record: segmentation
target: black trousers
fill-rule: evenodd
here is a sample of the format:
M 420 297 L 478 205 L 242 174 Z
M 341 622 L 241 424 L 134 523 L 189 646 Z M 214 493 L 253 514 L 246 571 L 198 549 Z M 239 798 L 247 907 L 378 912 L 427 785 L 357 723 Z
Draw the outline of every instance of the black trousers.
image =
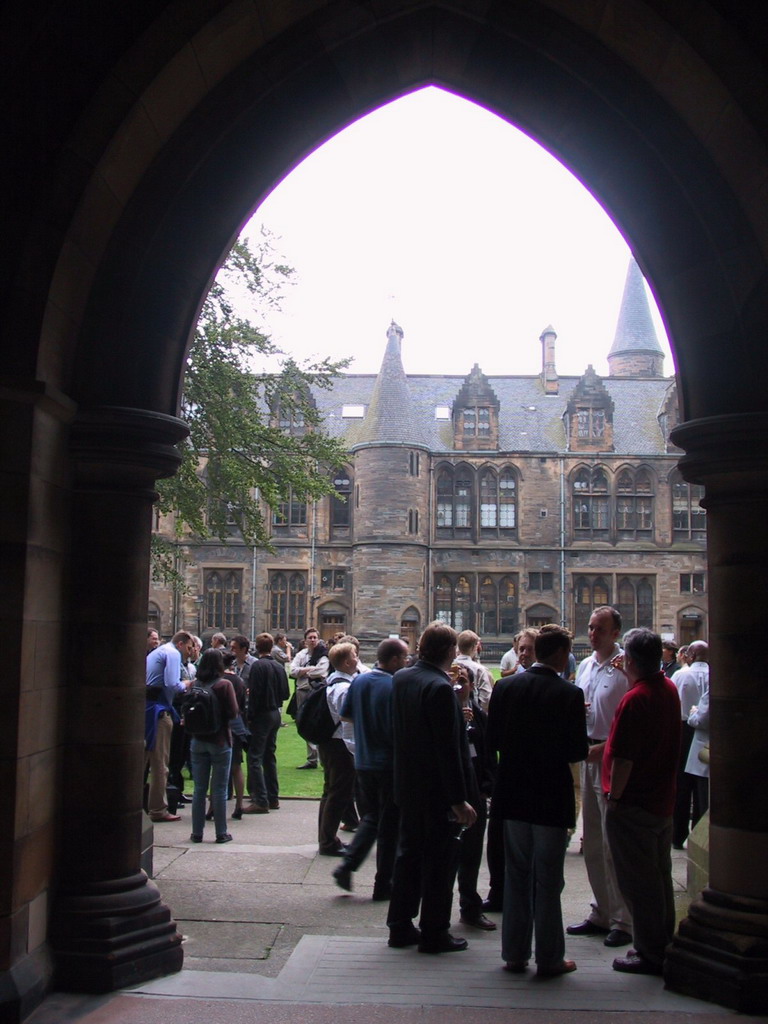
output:
M 461 911 L 469 916 L 476 916 L 482 912 L 482 899 L 477 890 L 477 883 L 482 857 L 487 818 L 487 804 L 485 799 L 473 800 L 473 806 L 477 814 L 477 821 L 461 834 L 459 855 L 458 878 L 459 899 Z
M 392 891 L 387 922 L 392 934 L 408 930 L 420 909 L 420 927 L 424 940 L 429 941 L 437 938 L 450 927 L 453 892 L 459 862 L 460 842 L 456 823 L 448 820 L 448 807 L 436 808 L 426 806 L 422 801 L 416 800 L 401 804 L 398 848 L 393 875 Z
M 698 811 L 698 801 L 695 795 L 695 789 L 693 777 L 684 771 L 695 730 L 686 722 L 682 722 L 681 742 L 676 783 L 676 796 L 673 817 L 673 834 L 672 841 L 675 846 L 682 846 L 687 839 L 690 831 L 692 815 L 696 821 L 702 816 Z
M 377 867 L 373 892 L 390 890 L 397 846 L 399 815 L 398 809 L 393 800 L 393 776 L 391 771 L 379 771 L 357 770 L 356 777 L 358 803 L 362 816 L 358 829 L 345 854 L 346 863 L 354 872 L 362 864 L 376 841 L 377 845 L 376 858 Z
M 487 828 L 488 836 L 486 853 L 490 885 L 487 899 L 501 911 L 503 902 L 505 874 L 504 833 L 502 818 L 491 816 Z
M 324 771 L 324 786 L 318 813 L 318 841 L 320 850 L 327 853 L 340 848 L 341 844 L 337 834 L 342 819 L 353 799 L 355 778 L 354 759 L 343 740 L 337 737 L 317 746 Z

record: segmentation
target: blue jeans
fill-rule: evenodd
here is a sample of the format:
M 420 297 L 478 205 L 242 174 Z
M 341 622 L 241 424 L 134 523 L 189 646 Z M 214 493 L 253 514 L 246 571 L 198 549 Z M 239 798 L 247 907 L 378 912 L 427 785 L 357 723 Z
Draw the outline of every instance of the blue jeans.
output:
M 211 800 L 213 809 L 216 836 L 227 833 L 227 810 L 226 805 L 228 781 L 232 752 L 231 746 L 222 747 L 218 744 L 193 737 L 191 741 L 191 764 L 194 787 L 192 803 L 192 834 L 203 836 L 205 824 L 206 800 L 210 781 Z
M 516 820 L 504 820 L 505 875 L 502 932 L 502 958 L 508 962 L 520 963 L 530 959 L 532 936 L 535 928 L 536 964 L 542 968 L 553 968 L 564 960 L 565 945 L 560 897 L 564 886 L 563 866 L 568 837 L 568 828 L 536 825 Z

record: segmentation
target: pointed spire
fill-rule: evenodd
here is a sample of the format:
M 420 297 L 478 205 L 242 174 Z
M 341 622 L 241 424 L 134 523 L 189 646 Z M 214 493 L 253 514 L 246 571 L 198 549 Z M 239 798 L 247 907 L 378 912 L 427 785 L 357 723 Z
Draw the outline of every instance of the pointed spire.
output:
M 663 376 L 663 355 L 652 319 L 644 278 L 634 257 L 630 257 L 621 306 L 614 339 L 608 358 L 610 376 L 637 376 L 648 377 Z
M 401 347 L 404 332 L 393 320 L 387 332 L 387 345 L 368 409 L 365 418 L 350 440 L 352 448 L 364 444 L 421 444 L 416 426 L 409 387 L 402 362 Z

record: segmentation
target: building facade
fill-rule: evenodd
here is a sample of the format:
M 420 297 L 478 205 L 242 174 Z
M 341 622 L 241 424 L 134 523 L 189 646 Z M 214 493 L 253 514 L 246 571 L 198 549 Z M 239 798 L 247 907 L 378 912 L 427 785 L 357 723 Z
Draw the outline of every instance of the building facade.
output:
M 562 621 L 584 642 L 591 608 L 606 603 L 619 607 L 626 627 L 647 626 L 685 643 L 707 633 L 706 530 L 702 487 L 684 481 L 676 466 L 680 453 L 668 436 L 679 420 L 675 379 L 663 376 L 663 362 L 639 266 L 631 260 L 606 378 L 588 367 L 581 377 L 559 377 L 556 368 L 556 332 L 549 326 L 541 334 L 542 370 L 535 376 L 486 376 L 476 364 L 466 376 L 404 374 L 401 352 L 404 331 L 392 322 L 379 375 L 344 375 L 331 391 L 313 395 L 329 432 L 344 439 L 349 453 L 345 465 L 330 470 L 334 494 L 309 505 L 291 496 L 268 514 L 274 552 L 248 548 L 233 527 L 231 540 L 199 542 L 185 537 L 179 552 L 188 588 L 186 597 L 154 587 L 150 595 L 150 622 L 166 635 L 183 626 L 203 635 L 283 629 L 295 637 L 312 623 L 326 638 L 343 629 L 371 642 L 397 632 L 413 643 L 424 623 L 436 618 L 504 645 L 521 626 Z M 302 430 L 286 418 L 285 430 Z

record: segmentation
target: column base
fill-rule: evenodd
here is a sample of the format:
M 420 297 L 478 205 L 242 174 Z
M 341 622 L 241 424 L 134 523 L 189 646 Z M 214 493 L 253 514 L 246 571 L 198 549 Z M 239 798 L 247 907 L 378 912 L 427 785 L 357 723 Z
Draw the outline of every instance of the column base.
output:
M 46 946 L 18 961 L 13 967 L 0 973 L 0 1020 L 5 1024 L 20 1024 L 37 1008 L 51 989 L 53 976 L 53 966 L 50 954 Z
M 168 909 L 161 901 L 157 887 L 141 871 L 128 877 L 79 887 L 76 892 L 63 892 L 57 901 L 51 926 L 51 939 L 54 950 L 57 987 L 64 991 L 103 993 L 179 971 L 183 962 L 181 939 Z
M 708 888 L 691 904 L 688 917 L 681 922 L 678 932 L 667 952 L 664 969 L 665 986 L 670 990 L 722 1005 L 747 1014 L 768 1014 L 768 901 L 737 897 Z

